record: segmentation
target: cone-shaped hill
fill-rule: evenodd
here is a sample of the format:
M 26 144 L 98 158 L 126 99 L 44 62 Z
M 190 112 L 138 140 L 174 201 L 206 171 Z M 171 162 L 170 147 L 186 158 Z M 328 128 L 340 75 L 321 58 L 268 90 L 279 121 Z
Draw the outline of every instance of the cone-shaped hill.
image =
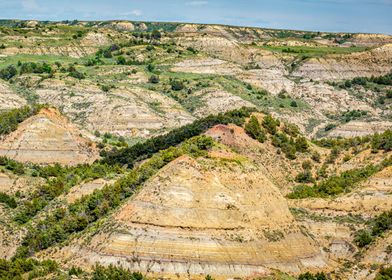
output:
M 55 251 L 52 256 L 73 265 L 86 266 L 93 266 L 96 262 L 104 264 L 118 264 L 138 271 L 158 273 L 170 276 L 203 275 L 210 274 L 224 276 L 239 277 L 266 273 L 271 268 L 276 268 L 291 272 L 297 272 L 301 269 L 319 268 L 325 266 L 325 260 L 315 241 L 300 229 L 290 212 L 285 199 L 280 192 L 266 176 L 253 164 L 245 158 L 237 155 L 221 158 L 228 153 L 218 151 L 208 158 L 193 159 L 185 155 L 170 163 L 144 185 L 141 191 L 132 198 L 109 219 L 107 223 L 91 236 L 73 241 L 71 245 Z
M 89 163 L 98 158 L 98 152 L 93 143 L 81 137 L 80 131 L 66 120 L 56 109 L 51 108 L 41 109 L 39 113 L 25 120 L 19 125 L 17 130 L 6 136 L 0 143 L 0 156 L 5 156 L 23 162 L 28 162 L 42 164 L 58 163 L 68 165 L 75 165 L 81 163 Z

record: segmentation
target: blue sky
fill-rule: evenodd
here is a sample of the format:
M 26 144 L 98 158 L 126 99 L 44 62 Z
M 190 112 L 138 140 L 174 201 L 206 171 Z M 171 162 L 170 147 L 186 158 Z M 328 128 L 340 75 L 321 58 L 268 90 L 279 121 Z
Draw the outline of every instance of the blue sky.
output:
M 227 24 L 276 28 L 323 31 L 362 32 L 392 34 L 392 0 L 235 0 L 122 0 L 68 0 L 64 1 L 54 0 L 0 0 L 0 18 L 12 19 L 71 20 L 75 19 L 84 20 L 98 20 L 121 19 L 148 21 L 168 21 Z

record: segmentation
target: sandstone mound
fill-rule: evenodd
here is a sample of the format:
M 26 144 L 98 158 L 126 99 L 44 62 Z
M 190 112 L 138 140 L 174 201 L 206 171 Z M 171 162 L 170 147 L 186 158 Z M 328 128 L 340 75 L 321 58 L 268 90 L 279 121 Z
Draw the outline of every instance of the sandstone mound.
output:
M 94 144 L 79 136 L 81 132 L 71 124 L 55 109 L 43 109 L 36 115 L 27 119 L 19 125 L 18 129 L 7 136 L 0 144 L 0 156 L 5 156 L 23 162 L 29 162 L 43 164 L 59 163 L 69 165 L 73 165 L 81 163 L 90 163 L 98 158 L 98 152 Z
M 96 262 L 107 264 L 120 264 L 131 269 L 168 275 L 186 275 L 211 274 L 215 276 L 247 276 L 257 273 L 266 273 L 269 267 L 281 269 L 285 271 L 297 272 L 303 268 L 323 267 L 325 263 L 314 241 L 302 233 L 292 216 L 282 195 L 264 175 L 254 166 L 245 161 L 241 164 L 227 162 L 223 165 L 220 160 L 208 159 L 195 160 L 185 156 L 169 164 L 144 186 L 141 191 L 114 215 L 112 223 L 82 245 L 73 245 L 56 254 L 58 258 L 67 259 L 72 263 L 92 265 Z

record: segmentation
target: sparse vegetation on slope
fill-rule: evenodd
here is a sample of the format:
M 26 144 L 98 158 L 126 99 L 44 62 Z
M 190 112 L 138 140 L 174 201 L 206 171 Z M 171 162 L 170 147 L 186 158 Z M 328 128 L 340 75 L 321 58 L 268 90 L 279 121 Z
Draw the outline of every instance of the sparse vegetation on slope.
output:
M 377 165 L 372 165 L 372 164 L 362 168 L 358 168 L 346 171 L 339 175 L 334 175 L 312 186 L 304 185 L 295 186 L 293 192 L 286 196 L 291 199 L 298 199 L 310 197 L 325 197 L 337 195 L 342 193 L 351 191 L 357 184 L 365 180 L 371 176 L 378 172 L 384 168 L 392 165 L 392 158 L 390 158 Z
M 364 247 L 372 243 L 378 237 L 382 236 L 386 232 L 392 230 L 392 209 L 391 211 L 385 212 L 367 222 L 368 225 L 367 229 L 360 230 L 356 232 L 354 240 L 356 244 L 360 247 Z
M 149 139 L 143 143 L 137 144 L 131 147 L 120 150 L 114 150 L 110 152 L 105 152 L 102 154 L 103 158 L 102 162 L 110 164 L 120 163 L 121 164 L 126 164 L 131 167 L 138 161 L 149 157 L 153 154 L 159 151 L 178 144 L 192 137 L 199 135 L 215 125 L 220 124 L 226 124 L 231 123 L 241 125 L 244 123 L 246 117 L 249 117 L 250 113 L 253 110 L 243 108 L 245 109 L 231 111 L 226 113 L 215 116 L 210 116 L 196 121 L 190 124 L 174 130 L 164 135 Z
M 63 167 L 58 164 L 41 167 L 37 166 L 32 166 L 32 172 L 34 176 L 38 176 L 47 179 L 46 183 L 38 187 L 23 203 L 17 210 L 17 213 L 13 219 L 20 224 L 23 224 L 27 222 L 41 210 L 48 205 L 48 203 L 74 186 L 84 181 L 107 177 L 113 174 L 119 174 L 124 172 L 118 165 L 111 165 L 96 163 L 90 165 L 85 164 L 72 167 Z
M 19 123 L 23 122 L 26 119 L 38 113 L 41 109 L 45 107 L 45 105 L 34 105 L 30 106 L 25 106 L 21 108 L 17 109 L 14 109 L 7 112 L 0 113 L 0 136 L 8 134 L 13 131 L 17 129 Z

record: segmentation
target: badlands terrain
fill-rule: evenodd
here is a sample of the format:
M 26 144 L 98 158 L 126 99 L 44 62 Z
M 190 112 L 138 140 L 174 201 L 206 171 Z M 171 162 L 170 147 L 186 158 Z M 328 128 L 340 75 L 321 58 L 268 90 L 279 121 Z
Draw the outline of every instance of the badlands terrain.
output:
M 392 35 L 312 32 L 212 25 L 115 21 L 97 22 L 64 21 L 51 22 L 0 20 L 0 279 L 278 279 L 287 280 L 360 279 L 392 279 Z

